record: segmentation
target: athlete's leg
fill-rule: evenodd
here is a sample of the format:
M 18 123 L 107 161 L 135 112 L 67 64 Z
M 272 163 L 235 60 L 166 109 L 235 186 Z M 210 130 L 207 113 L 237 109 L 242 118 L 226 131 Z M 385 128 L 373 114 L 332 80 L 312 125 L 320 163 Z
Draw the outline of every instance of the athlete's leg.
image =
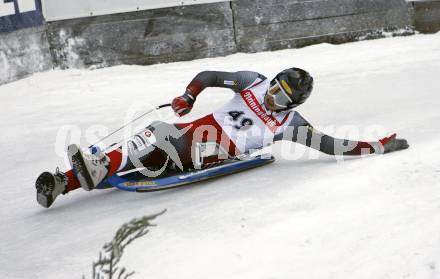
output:
M 173 141 L 185 135 L 185 129 L 180 130 L 174 125 L 162 122 L 156 121 L 139 133 L 133 136 L 122 144 L 118 146 L 113 147 L 112 151 L 105 154 L 99 153 L 92 155 L 84 153 L 75 145 L 69 146 L 68 151 L 70 160 L 80 185 L 86 190 L 92 190 L 107 177 L 111 176 L 118 172 L 122 172 L 137 168 L 142 170 L 143 174 L 150 177 L 155 177 L 162 174 L 166 170 L 169 163 L 172 162 L 182 170 L 185 163 L 180 159 L 181 151 L 173 145 Z M 73 189 L 78 186 L 76 182 L 70 189 Z
M 144 130 L 131 138 L 119 146 L 115 146 L 112 150 L 104 154 L 100 154 L 100 158 L 105 158 L 105 178 L 120 172 L 127 171 L 134 168 L 146 168 L 150 173 L 152 177 L 159 175 L 170 165 L 178 169 L 191 168 L 195 167 L 193 160 L 194 143 L 199 142 L 211 142 L 222 143 L 224 135 L 219 127 L 215 126 L 212 133 L 205 133 L 204 129 L 197 129 L 204 125 L 211 125 L 210 116 L 190 123 L 174 125 L 162 122 L 154 122 Z M 37 193 L 37 199 L 40 204 L 46 207 L 50 206 L 57 196 L 61 193 L 65 194 L 81 187 L 77 169 L 76 171 L 70 170 L 64 173 L 59 172 L 55 174 L 48 173 L 44 173 L 38 178 L 36 183 Z M 227 153 L 234 155 L 235 145 L 226 145 Z M 97 183 L 86 190 L 90 190 L 100 182 L 99 180 Z
M 117 148 L 105 154 L 108 156 L 110 162 L 107 176 L 112 176 L 110 175 L 115 174 L 120 165 L 122 156 L 121 153 L 121 148 Z M 67 183 L 66 190 L 64 193 L 65 194 L 76 189 L 81 188 L 81 185 L 75 174 L 73 169 L 71 169 L 65 172 L 65 174 L 67 179 Z

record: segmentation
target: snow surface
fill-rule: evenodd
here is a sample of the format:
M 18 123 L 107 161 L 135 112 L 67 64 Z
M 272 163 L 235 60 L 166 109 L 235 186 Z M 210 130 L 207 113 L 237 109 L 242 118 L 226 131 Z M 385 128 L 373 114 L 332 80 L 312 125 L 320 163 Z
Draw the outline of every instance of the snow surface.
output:
M 131 278 L 376 278 L 440 278 L 440 33 L 359 42 L 341 45 L 322 44 L 301 49 L 251 54 L 237 54 L 226 57 L 150 66 L 124 66 L 95 70 L 57 70 L 39 74 L 0 87 L 1 108 L 0 113 L 1 132 L 0 194 L 0 278 L 73 278 L 90 277 L 91 266 L 103 244 L 111 239 L 119 226 L 135 217 L 156 213 L 166 208 L 167 212 L 158 218 L 150 233 L 127 248 L 122 264 L 137 273 Z M 34 180 L 41 171 L 67 168 L 62 153 L 65 146 L 63 132 L 76 131 L 70 139 L 87 146 L 96 131 L 106 127 L 111 130 L 121 126 L 130 106 L 140 105 L 141 109 L 167 102 L 182 92 L 191 78 L 200 71 L 210 69 L 233 71 L 247 69 L 258 71 L 270 77 L 291 65 L 306 68 L 315 76 L 316 84 L 312 97 L 298 109 L 312 124 L 322 127 L 332 135 L 370 140 L 396 132 L 410 141 L 411 149 L 386 155 L 340 161 L 293 144 L 286 145 L 294 148 L 288 157 L 279 144 L 275 146 L 276 162 L 265 167 L 184 188 L 148 194 L 138 194 L 111 190 L 88 192 L 79 190 L 60 197 L 50 209 L 42 209 L 35 201 Z M 209 89 L 201 96 L 188 120 L 207 114 L 224 103 L 234 93 L 221 89 Z M 160 116 L 173 121 L 167 108 Z

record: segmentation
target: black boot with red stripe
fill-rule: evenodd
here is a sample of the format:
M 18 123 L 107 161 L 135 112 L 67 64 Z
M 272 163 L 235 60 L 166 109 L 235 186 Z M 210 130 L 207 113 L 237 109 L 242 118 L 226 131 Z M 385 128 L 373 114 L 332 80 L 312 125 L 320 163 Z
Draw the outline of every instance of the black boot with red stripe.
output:
M 37 192 L 37 201 L 42 207 L 49 208 L 53 203 L 58 195 L 67 193 L 67 188 L 68 180 L 66 175 L 57 169 L 55 174 L 48 172 L 44 172 L 36 179 L 35 185 Z

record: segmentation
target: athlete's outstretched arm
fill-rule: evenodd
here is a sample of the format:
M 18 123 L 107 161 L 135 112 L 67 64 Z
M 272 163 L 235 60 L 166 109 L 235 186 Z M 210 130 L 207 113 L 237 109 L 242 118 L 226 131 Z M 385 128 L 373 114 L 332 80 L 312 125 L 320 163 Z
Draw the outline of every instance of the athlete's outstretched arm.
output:
M 274 138 L 275 141 L 282 140 L 287 140 L 299 143 L 317 150 L 329 155 L 354 155 L 377 154 L 381 154 L 404 149 L 410 147 L 405 139 L 397 139 L 395 134 L 389 137 L 384 138 L 378 141 L 373 142 L 357 141 L 335 138 L 325 134 L 317 130 L 297 112 L 294 112 L 295 114 L 291 122 L 279 133 Z
M 180 116 L 182 116 L 189 113 L 198 95 L 207 87 L 218 87 L 231 89 L 235 92 L 240 92 L 254 83 L 259 80 L 264 80 L 267 78 L 257 72 L 247 71 L 230 72 L 212 71 L 203 71 L 196 75 L 187 87 L 184 94 L 174 99 L 172 105 L 175 112 Z
M 196 75 L 186 88 L 186 92 L 190 94 L 194 97 L 196 97 L 207 87 L 219 87 L 232 89 L 233 91 L 238 92 L 242 91 L 253 83 L 259 78 L 263 80 L 267 78 L 257 72 L 247 71 L 230 72 L 214 71 L 203 71 Z

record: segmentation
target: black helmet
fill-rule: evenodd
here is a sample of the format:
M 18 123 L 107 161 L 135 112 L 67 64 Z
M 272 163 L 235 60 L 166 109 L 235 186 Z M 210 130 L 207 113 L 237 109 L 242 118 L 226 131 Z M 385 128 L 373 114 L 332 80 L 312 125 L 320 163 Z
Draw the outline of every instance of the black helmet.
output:
M 305 101 L 310 95 L 313 89 L 313 79 L 307 71 L 297 68 L 289 68 L 279 73 L 271 82 L 270 87 L 266 95 L 265 99 L 271 99 L 271 103 L 273 103 L 273 107 L 278 111 L 289 109 L 293 108 L 305 102 Z

